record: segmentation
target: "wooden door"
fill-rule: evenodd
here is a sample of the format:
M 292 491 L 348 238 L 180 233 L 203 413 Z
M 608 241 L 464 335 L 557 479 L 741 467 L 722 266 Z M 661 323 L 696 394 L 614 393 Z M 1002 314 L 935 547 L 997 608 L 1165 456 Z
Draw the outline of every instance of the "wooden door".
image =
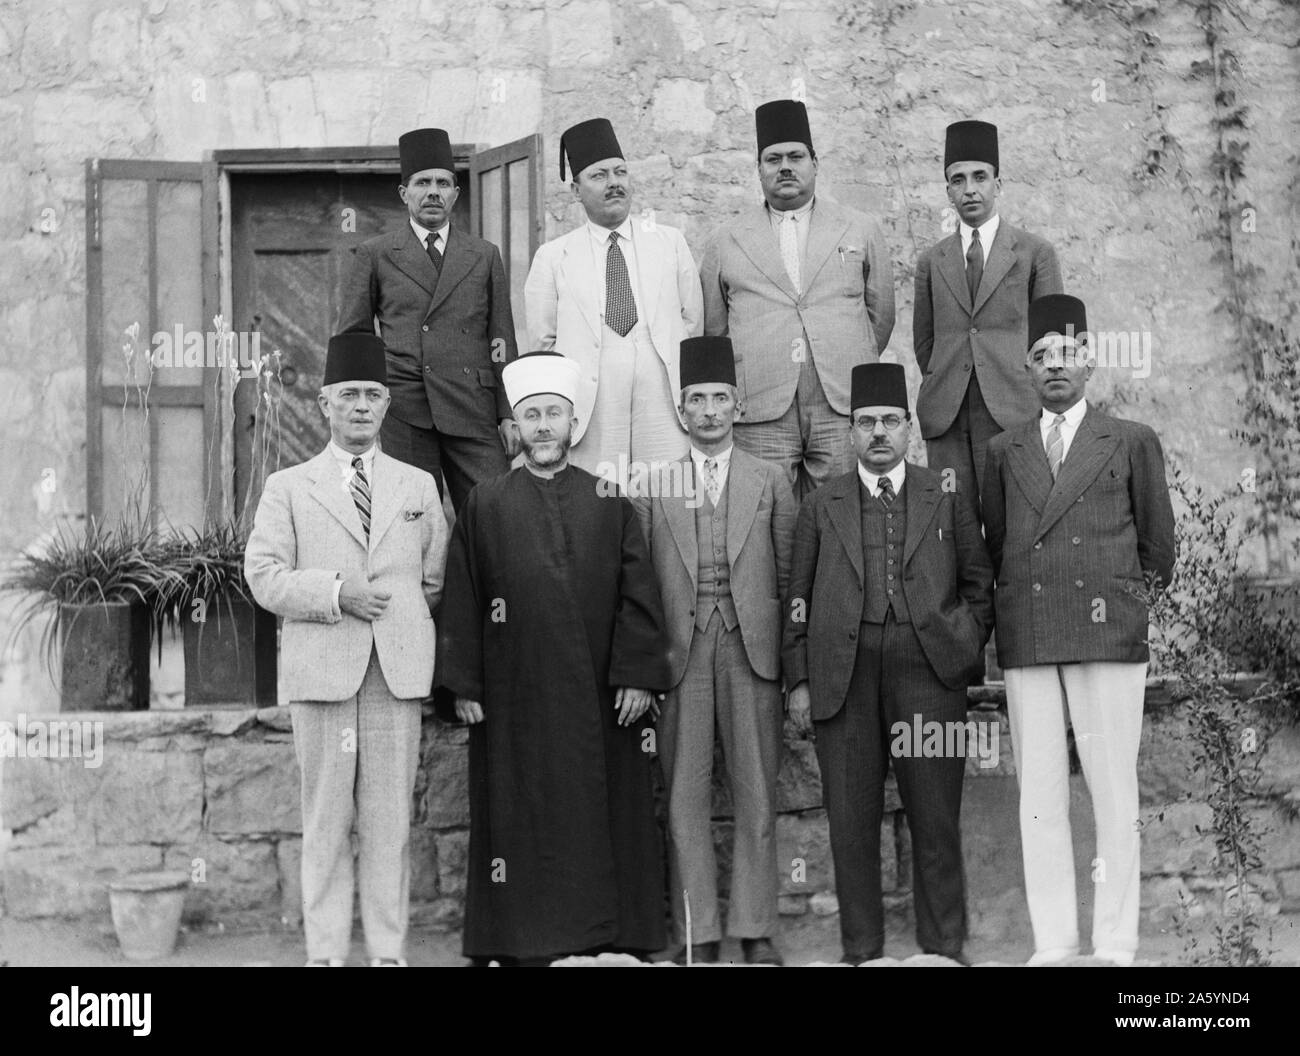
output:
M 257 384 L 248 379 L 237 387 L 235 401 L 235 465 L 237 508 L 255 507 L 266 474 L 308 460 L 323 449 L 330 436 L 316 400 L 323 377 L 325 350 L 338 312 L 340 290 L 359 242 L 388 230 L 397 230 L 407 222 L 408 211 L 398 196 L 396 173 L 316 171 L 231 174 L 231 234 L 233 330 L 258 332 L 263 355 L 280 350 L 279 372 Z M 458 172 L 461 194 L 453 211 L 453 222 L 468 226 L 468 173 Z

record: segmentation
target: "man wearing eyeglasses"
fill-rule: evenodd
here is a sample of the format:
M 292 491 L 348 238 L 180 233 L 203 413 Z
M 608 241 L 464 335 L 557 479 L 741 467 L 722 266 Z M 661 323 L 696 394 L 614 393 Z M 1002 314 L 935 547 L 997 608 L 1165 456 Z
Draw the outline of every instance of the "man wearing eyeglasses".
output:
M 851 381 L 850 440 L 858 462 L 856 470 L 829 481 L 805 500 L 797 521 L 783 644 L 789 714 L 800 733 L 814 732 L 829 825 L 839 904 L 844 963 L 856 965 L 882 956 L 885 938 L 880 853 L 885 781 L 891 755 L 912 839 L 917 940 L 923 951 L 963 961 L 966 920 L 959 820 L 965 754 L 922 751 L 910 731 L 965 725 L 967 676 L 980 669 L 992 621 L 992 570 L 974 508 L 942 487 L 939 474 L 904 461 L 911 424 L 903 366 L 883 363 L 854 366 Z
M 1087 404 L 1084 390 L 1094 368 L 1084 304 L 1072 296 L 1054 294 L 1029 303 L 1027 370 L 1043 408 L 1038 418 L 990 440 L 983 495 L 987 543 L 997 577 L 996 616 L 998 656 L 1005 673 L 1009 715 L 1020 790 L 1020 818 L 1026 890 L 1035 943 L 1031 964 L 1048 964 L 1078 954 L 1079 940 L 1064 711 L 1067 706 L 1096 821 L 1092 942 L 1095 956 L 1119 965 L 1131 965 L 1137 949 L 1140 889 L 1137 762 L 1148 659 L 1148 608 L 1144 588 L 1170 584 L 1176 555 L 1174 522 L 1160 442 L 1149 426 L 1104 415 Z

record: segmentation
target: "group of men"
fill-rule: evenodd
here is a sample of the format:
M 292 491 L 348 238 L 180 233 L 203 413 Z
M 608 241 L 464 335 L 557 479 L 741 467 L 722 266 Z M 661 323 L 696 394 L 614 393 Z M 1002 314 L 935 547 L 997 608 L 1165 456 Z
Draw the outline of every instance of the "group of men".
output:
M 725 930 L 749 964 L 779 964 L 775 819 L 784 720 L 814 739 L 830 833 L 845 964 L 882 956 L 881 829 L 885 778 L 892 764 L 911 835 L 917 941 L 923 950 L 965 962 L 966 896 L 959 835 L 964 752 L 897 751 L 894 729 L 965 726 L 967 686 L 982 677 L 984 649 L 995 622 L 1020 785 L 1025 880 L 1038 964 L 1079 952 L 1064 713 L 1067 708 L 1098 821 L 1094 954 L 1131 964 L 1138 942 L 1137 756 L 1148 650 L 1144 589 L 1171 581 L 1175 539 L 1161 448 L 1152 430 L 1090 408 L 1084 390 L 1095 364 L 1083 303 L 1064 294 L 1053 248 L 1000 218 L 997 128 L 975 120 L 948 126 L 943 169 L 959 228 L 918 260 L 913 340 L 923 379 L 916 407 L 930 468 L 905 461 L 913 419 L 903 366 L 879 361 L 894 326 L 893 269 L 877 222 L 816 192 L 818 162 L 804 104 L 780 99 L 756 110 L 757 168 L 764 201 L 710 235 L 699 271 L 680 231 L 633 212 L 628 165 L 610 122 L 599 117 L 566 130 L 559 156 L 587 222 L 537 251 L 524 290 L 531 353 L 519 355 L 500 252 L 451 224 L 456 168 L 446 132 L 419 128 L 399 140 L 407 226 L 361 244 L 329 349 L 320 404 L 332 432 L 326 452 L 269 478 L 247 549 L 246 576 L 259 602 L 284 618 L 283 667 L 302 775 L 304 916 L 309 965 L 343 964 L 350 940 L 355 824 L 363 924 L 373 965 L 404 965 L 410 818 L 423 702 L 435 687 L 445 713 L 468 725 L 470 822 L 463 952 L 475 963 L 544 964 L 568 954 L 610 950 L 645 956 L 668 947 L 667 915 L 680 963 L 717 962 L 723 937 L 712 826 L 714 743 L 724 758 L 736 822 Z M 667 871 L 652 793 L 656 757 L 667 793 Z M 440 496 L 444 487 L 456 515 L 449 531 Z

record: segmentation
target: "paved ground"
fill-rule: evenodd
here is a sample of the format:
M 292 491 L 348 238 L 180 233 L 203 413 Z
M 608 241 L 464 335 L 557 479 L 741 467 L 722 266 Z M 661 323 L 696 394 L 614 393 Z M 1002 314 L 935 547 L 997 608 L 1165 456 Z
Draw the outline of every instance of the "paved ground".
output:
M 110 924 L 80 925 L 0 919 L 0 959 L 12 966 L 131 966 L 120 952 Z M 234 933 L 222 930 L 184 931 L 174 955 L 155 964 L 162 966 L 300 966 L 305 954 L 300 933 L 287 931 Z M 791 930 L 777 941 L 791 966 L 837 960 L 840 953 L 836 918 L 821 918 Z M 413 966 L 458 966 L 466 963 L 459 953 L 459 935 L 429 931 L 415 931 L 409 941 L 409 959 Z M 966 950 L 973 964 L 1022 964 L 1031 951 L 1029 943 L 1001 944 L 973 941 Z M 1274 919 L 1274 965 L 1300 965 L 1300 921 L 1292 916 Z M 1144 931 L 1140 963 L 1176 966 L 1181 958 L 1182 942 L 1175 935 Z M 886 950 L 887 957 L 902 961 L 920 953 L 911 937 L 899 931 L 890 935 Z M 365 965 L 365 951 L 356 943 L 349 964 Z M 740 959 L 738 943 L 725 944 L 724 955 Z M 1083 957 L 1079 964 L 1094 963 Z

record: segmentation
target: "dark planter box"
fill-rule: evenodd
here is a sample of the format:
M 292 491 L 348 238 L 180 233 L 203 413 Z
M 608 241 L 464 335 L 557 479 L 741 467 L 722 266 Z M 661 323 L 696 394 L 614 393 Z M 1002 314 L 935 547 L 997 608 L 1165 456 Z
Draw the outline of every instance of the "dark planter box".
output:
M 59 628 L 62 653 L 61 710 L 69 712 L 147 710 L 149 704 L 150 646 L 149 613 L 145 606 L 126 602 L 86 605 L 60 605 Z
M 277 629 L 275 615 L 240 597 L 222 597 L 210 603 L 203 623 L 187 619 L 183 623 L 186 707 L 210 707 L 223 705 L 273 707 L 277 704 Z

